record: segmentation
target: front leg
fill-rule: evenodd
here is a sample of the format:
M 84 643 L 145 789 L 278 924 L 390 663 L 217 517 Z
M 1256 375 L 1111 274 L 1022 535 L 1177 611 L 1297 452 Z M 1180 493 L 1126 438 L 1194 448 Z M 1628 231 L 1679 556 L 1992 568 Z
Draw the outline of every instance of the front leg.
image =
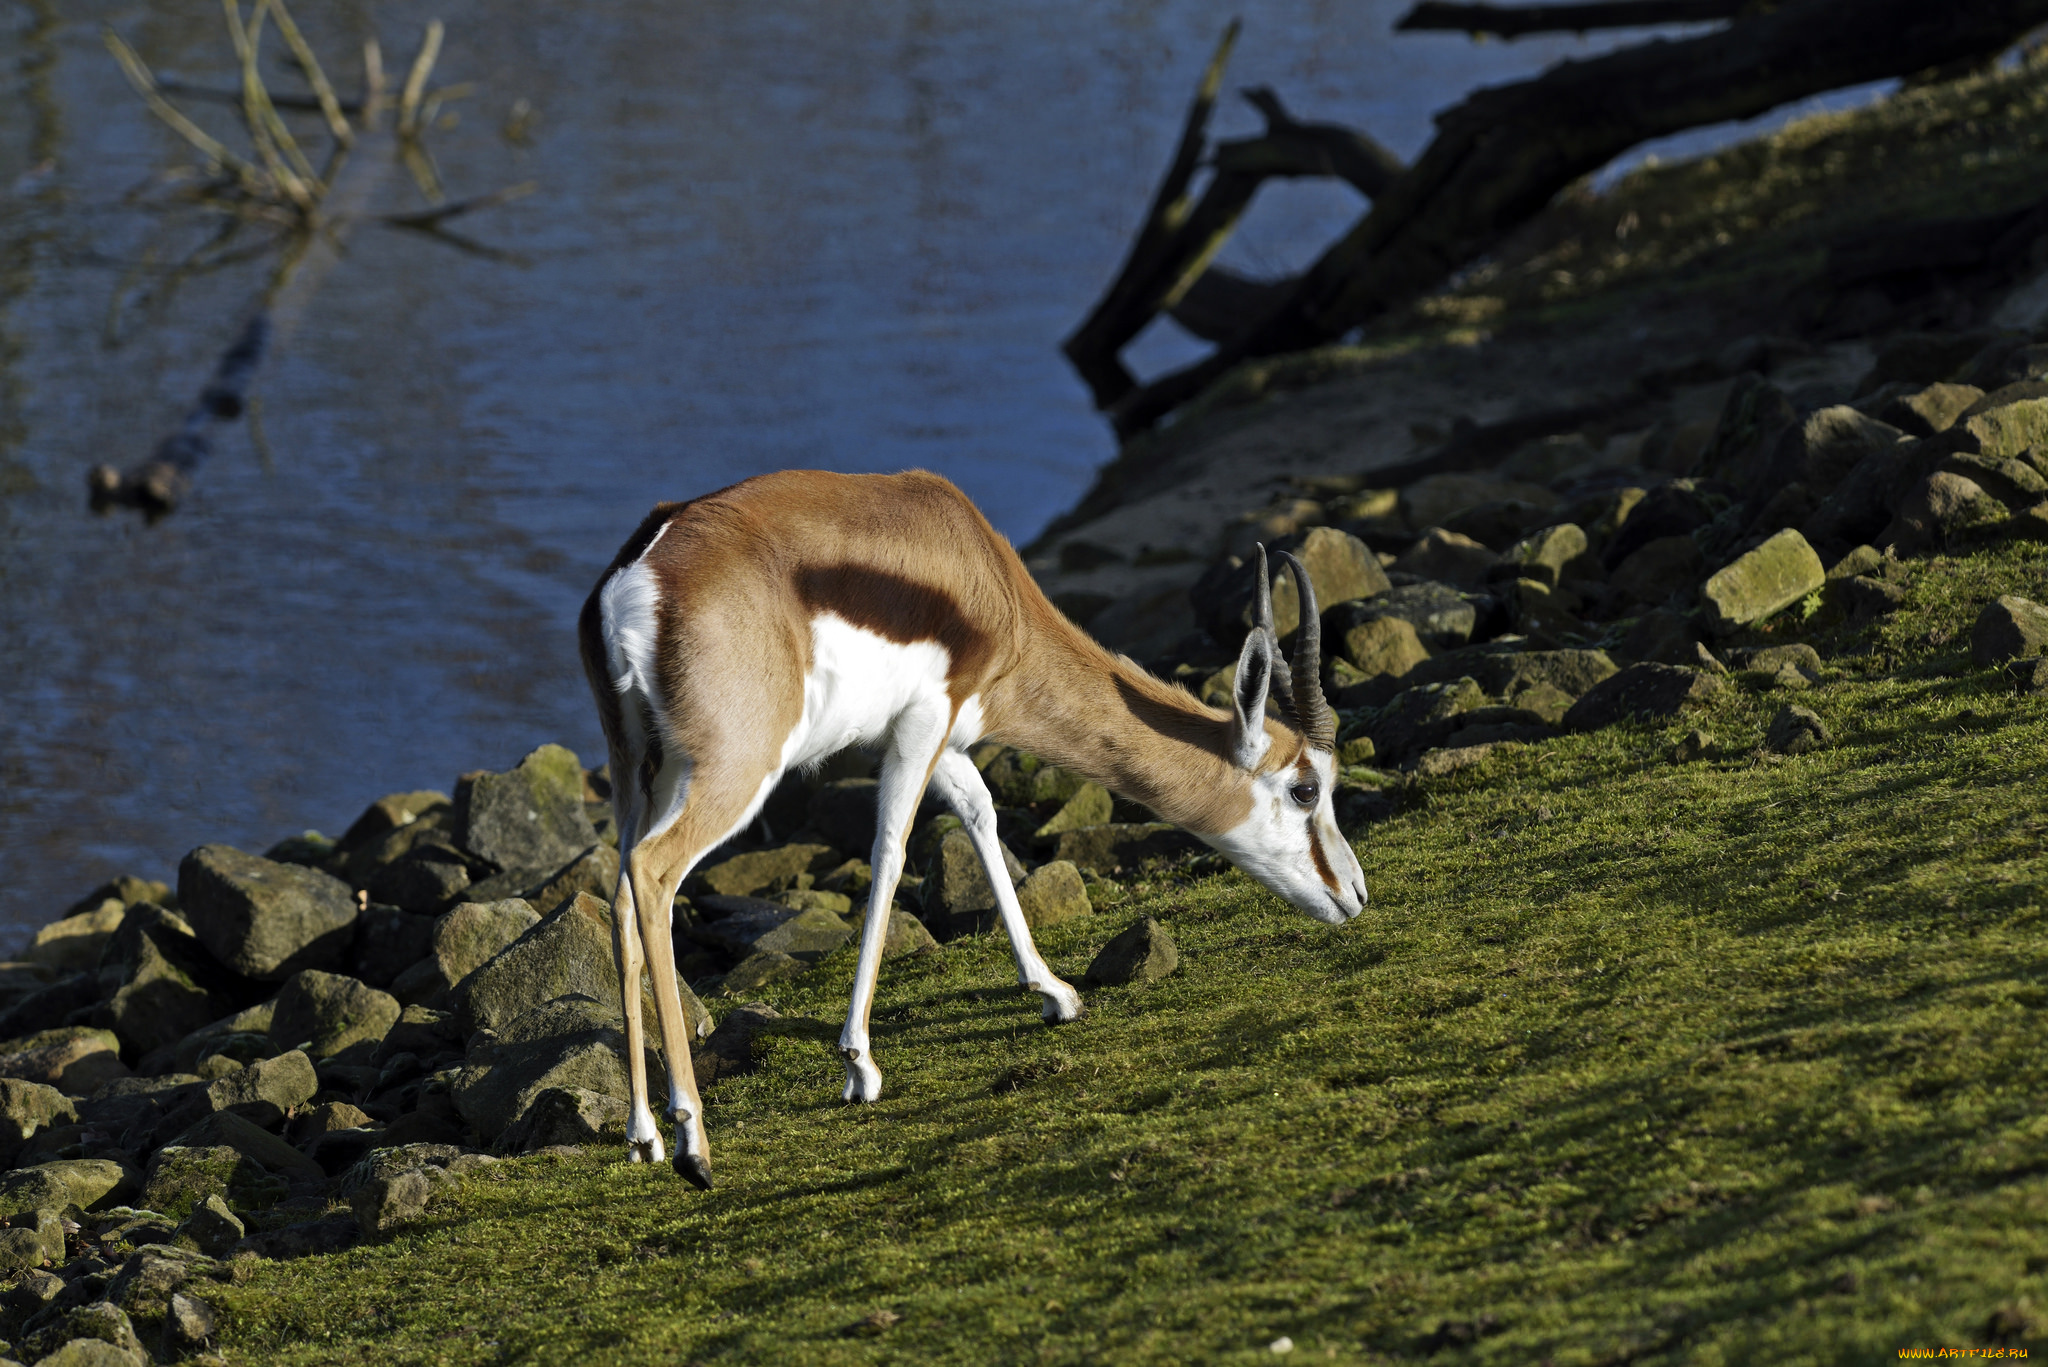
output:
M 931 781 L 938 793 L 959 816 L 983 864 L 1011 945 L 1020 984 L 1042 995 L 1042 1017 L 1050 1024 L 1066 1024 L 1086 1013 L 1076 989 L 1054 975 L 1037 950 L 1010 879 L 999 840 L 993 801 L 978 770 L 967 755 L 949 749 L 935 766 Z
M 906 710 L 897 719 L 882 760 L 877 791 L 876 839 L 871 852 L 872 884 L 848 1015 L 838 1043 L 846 1073 L 843 1100 L 872 1102 L 880 1098 L 883 1078 L 874 1061 L 869 1032 L 869 1018 L 896 888 L 903 871 L 908 831 L 952 720 L 950 702 L 942 696 Z

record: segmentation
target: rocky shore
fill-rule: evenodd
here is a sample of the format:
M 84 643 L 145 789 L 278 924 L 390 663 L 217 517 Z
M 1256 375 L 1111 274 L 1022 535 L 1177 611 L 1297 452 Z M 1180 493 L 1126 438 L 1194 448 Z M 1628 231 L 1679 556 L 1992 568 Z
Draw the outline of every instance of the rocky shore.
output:
M 480 1167 L 520 1153 L 623 1141 L 626 1085 L 609 898 L 619 868 L 605 772 L 546 745 L 506 771 L 463 774 L 452 790 L 380 797 L 338 839 L 306 832 L 256 854 L 210 844 L 185 855 L 173 886 L 128 877 L 95 889 L 42 930 L 0 978 L 0 1359 L 61 1364 L 134 1363 L 208 1353 L 216 1335 L 207 1286 L 240 1278 L 255 1260 L 337 1251 L 414 1221 Z M 1341 817 L 1353 834 L 1499 750 L 1637 720 L 1672 725 L 1725 687 L 1781 694 L 1763 747 L 1786 755 L 1830 744 L 1826 726 L 1798 700 L 1827 666 L 1811 639 L 1846 640 L 1896 607 L 1921 555 L 2014 540 L 2048 542 L 2048 346 L 2026 331 L 1904 334 L 1873 350 L 1834 354 L 1753 338 L 1634 431 L 1557 434 L 1527 442 L 1489 469 L 1437 474 L 1385 488 L 1368 472 L 1282 472 L 1279 496 L 1220 519 L 1205 550 L 1138 544 L 1115 509 L 1036 550 L 1040 575 L 1075 618 L 1209 700 L 1224 699 L 1251 608 L 1253 543 L 1300 554 L 1323 606 L 1326 689 L 1340 713 Z M 693 874 L 676 902 L 677 957 L 703 1085 L 749 1070 L 757 1040 L 786 1024 L 762 998 L 849 943 L 865 917 L 876 785 L 865 759 L 854 754 L 777 789 L 756 825 Z M 996 798 L 1013 881 L 1034 927 L 1085 919 L 1140 889 L 1219 871 L 1217 856 L 1095 784 L 993 743 L 974 755 Z M 994 895 L 958 822 L 926 806 L 887 934 L 889 956 L 943 954 L 946 942 L 995 931 Z M 2048 608 L 2007 592 L 1980 605 L 1970 641 L 1974 663 L 2027 692 L 2048 693 Z M 1174 943 L 1146 918 L 1103 941 L 1089 979 L 1120 983 L 1174 972 Z M 1282 636 L 1299 626 L 1292 584 L 1279 583 L 1273 601 Z M 1714 752 L 1715 738 L 1696 728 L 1671 750 L 1680 763 Z

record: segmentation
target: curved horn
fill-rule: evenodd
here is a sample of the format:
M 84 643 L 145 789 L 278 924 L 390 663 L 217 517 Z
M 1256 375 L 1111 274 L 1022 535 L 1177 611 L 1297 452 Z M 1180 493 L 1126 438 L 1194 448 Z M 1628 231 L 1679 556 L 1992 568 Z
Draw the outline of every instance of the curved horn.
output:
M 1285 714 L 1291 715 L 1295 707 L 1290 667 L 1280 650 L 1275 630 L 1268 562 L 1263 542 L 1256 545 L 1256 576 L 1254 594 L 1252 631 L 1264 633 L 1270 645 L 1271 673 L 1270 689 Z
M 1323 693 L 1320 682 L 1321 649 L 1319 613 L 1310 577 L 1302 564 L 1291 552 L 1280 552 L 1295 582 L 1299 601 L 1299 623 L 1291 675 L 1298 688 L 1293 690 L 1292 711 L 1297 725 L 1312 746 L 1333 751 L 1336 745 L 1335 717 Z

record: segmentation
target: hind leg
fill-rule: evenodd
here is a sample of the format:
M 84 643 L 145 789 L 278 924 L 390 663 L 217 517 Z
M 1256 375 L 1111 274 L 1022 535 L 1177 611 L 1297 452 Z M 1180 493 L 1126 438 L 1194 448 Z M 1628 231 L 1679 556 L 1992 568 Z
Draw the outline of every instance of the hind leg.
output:
M 646 1072 L 640 983 L 644 964 L 644 945 L 635 913 L 636 901 L 630 870 L 636 850 L 631 813 L 615 812 L 621 830 L 621 872 L 614 899 L 613 932 L 616 965 L 620 976 L 626 1043 L 625 1063 L 629 1082 L 629 1118 L 626 1152 L 629 1162 L 659 1163 L 665 1156 L 659 1129 L 650 1106 Z

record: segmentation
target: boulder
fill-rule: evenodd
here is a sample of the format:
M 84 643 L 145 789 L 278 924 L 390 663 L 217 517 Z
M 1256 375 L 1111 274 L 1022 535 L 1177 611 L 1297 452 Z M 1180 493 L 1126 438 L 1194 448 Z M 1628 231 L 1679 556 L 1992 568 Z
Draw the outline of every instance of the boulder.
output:
M 1651 490 L 1637 503 L 1601 550 L 1601 563 L 1611 571 L 1650 542 L 1674 536 L 1688 535 L 1710 524 L 1725 501 L 1708 496 L 1694 480 L 1676 480 Z
M 2048 656 L 2010 660 L 2005 667 L 2005 673 L 2014 688 L 2024 694 L 2035 696 L 2048 696 Z
M 1401 489 L 1398 499 L 1398 512 L 1411 528 L 1437 526 L 1464 510 L 1488 503 L 1519 502 L 1542 508 L 1556 508 L 1561 503 L 1557 495 L 1543 485 L 1463 473 L 1447 473 L 1424 477 Z
M 25 1336 L 21 1346 L 27 1359 L 45 1367 L 147 1367 L 150 1361 L 126 1313 L 108 1301 L 99 1300 L 65 1310 L 37 1330 Z
M 427 814 L 446 811 L 451 804 L 447 795 L 436 791 L 421 791 L 389 794 L 372 803 L 347 829 L 336 843 L 337 853 L 345 858 L 381 839 L 392 831 L 411 825 Z
M 1479 610 L 1473 600 L 1444 584 L 1425 582 L 1398 586 L 1369 600 L 1336 606 L 1325 612 L 1323 633 L 1327 648 L 1345 649 L 1347 632 L 1360 625 L 1380 618 L 1397 618 L 1408 623 L 1421 643 L 1430 650 L 1454 650 L 1470 641 L 1479 623 Z
M 1822 661 L 1816 649 L 1809 644 L 1795 643 L 1761 648 L 1748 653 L 1739 660 L 1743 668 L 1754 675 L 1775 677 L 1788 669 L 1802 676 L 1806 683 L 1818 683 L 1821 677 Z
M 1402 617 L 1387 616 L 1366 619 L 1346 630 L 1339 639 L 1342 655 L 1362 676 L 1398 678 L 1407 674 L 1431 655 L 1412 623 Z
M 1098 783 L 1088 782 L 1083 785 L 1053 816 L 1034 831 L 1033 840 L 1051 841 L 1067 831 L 1105 824 L 1113 819 L 1114 801 L 1108 790 Z
M 762 950 L 748 954 L 717 982 L 716 995 L 727 997 L 750 995 L 774 983 L 799 976 L 810 970 L 811 964 L 778 951 Z
M 181 1219 L 212 1197 L 222 1198 L 226 1203 L 245 1210 L 268 1209 L 288 1195 L 287 1183 L 250 1157 L 229 1146 L 191 1147 L 172 1145 L 159 1150 L 152 1161 L 141 1199 L 146 1208 Z
M 964 830 L 955 829 L 944 835 L 928 869 L 924 886 L 924 910 L 928 924 L 935 916 L 973 916 L 992 911 L 996 904 L 995 894 L 973 842 Z M 1025 868 L 1005 846 L 1001 851 L 1011 885 L 1024 878 Z M 1109 828 L 1097 826 L 1070 835 Z
M 796 911 L 823 911 L 842 918 L 851 914 L 853 910 L 853 899 L 846 894 L 814 888 L 790 890 L 780 895 L 776 900 L 779 904 Z
M 418 1219 L 436 1198 L 450 1193 L 458 1181 L 447 1169 L 428 1164 L 374 1179 L 358 1187 L 351 1197 L 352 1210 L 364 1235 L 371 1237 L 387 1236 L 400 1227 Z
M 615 1098 L 628 1098 L 622 1020 L 617 1008 L 577 994 L 546 1002 L 504 1022 L 495 1042 L 459 1073 L 451 1090 L 457 1110 L 487 1144 L 493 1144 L 519 1120 L 542 1093 L 553 1088 L 580 1089 Z M 651 1047 L 645 1060 L 650 1079 L 666 1075 Z
M 128 1256 L 106 1290 L 106 1299 L 133 1317 L 146 1321 L 158 1319 L 167 1311 L 170 1296 L 197 1277 L 224 1271 L 212 1256 L 195 1249 L 167 1242 L 144 1247 Z
M 1556 521 L 1556 508 L 1511 499 L 1486 502 L 1467 508 L 1444 519 L 1440 525 L 1447 532 L 1468 537 L 1491 549 L 1503 552 L 1531 531 Z
M 1206 848 L 1194 837 L 1166 822 L 1113 823 L 1062 834 L 1053 852 L 1053 861 L 1070 863 L 1081 869 L 1108 876 L 1138 867 L 1151 860 L 1177 858 Z
M 79 1115 L 72 1101 L 54 1087 L 17 1078 L 0 1078 L 0 1168 L 13 1167 L 25 1143 L 42 1130 L 79 1123 Z
M 1569 590 L 1553 591 L 1540 580 L 1518 579 L 1503 587 L 1503 594 L 1514 629 L 1522 635 L 1541 638 L 1561 636 L 1579 631 L 1584 625 L 1574 616 L 1581 603 Z
M 1947 455 L 1941 462 L 1940 472 L 1957 475 L 1976 484 L 1986 493 L 2008 507 L 2026 507 L 2048 497 L 2048 478 L 2025 461 L 2012 457 L 1965 452 Z
M 195 1070 L 200 1059 L 215 1051 L 229 1036 L 258 1034 L 267 1035 L 274 1017 L 275 998 L 224 1017 L 194 1031 L 171 1048 L 170 1064 L 176 1071 L 189 1073 Z
M 1786 431 L 1799 427 L 1800 416 L 1783 391 L 1754 372 L 1737 378 L 1727 395 L 1713 435 L 1700 457 L 1701 474 L 1748 491 L 1766 478 L 1774 451 Z
M 1043 809 L 1049 804 L 1063 804 L 1077 794 L 1087 781 L 1081 776 L 1047 763 L 1030 753 L 1005 748 L 990 758 L 982 769 L 982 776 L 997 805 Z M 921 805 L 916 823 L 920 828 L 928 824 L 934 812 Z
M 1431 526 L 1427 528 L 1412 546 L 1398 558 L 1392 568 L 1401 573 L 1469 589 L 1482 587 L 1488 573 L 1499 561 L 1499 556 L 1474 539 Z
M 2000 535 L 2009 540 L 2048 543 L 2048 501 L 2043 501 L 2013 514 L 1999 529 Z
M 1980 667 L 1992 667 L 2009 661 L 2048 654 L 2048 608 L 2015 595 L 2001 595 L 1981 611 L 1971 631 L 1971 653 L 1973 662 Z
M 1834 488 L 1871 453 L 1890 450 L 1909 438 L 1907 433 L 1888 421 L 1870 417 L 1851 406 L 1839 405 L 1820 409 L 1786 432 L 1773 452 L 1766 477 L 1766 489 L 1796 482 L 1823 493 Z
M 1699 590 L 1705 626 L 1711 631 L 1722 635 L 1764 619 L 1822 587 L 1826 574 L 1817 554 L 1799 532 L 1787 528 L 1713 574 Z
M 1366 726 L 1380 758 L 1390 764 L 1402 766 L 1424 751 L 1439 746 L 1460 724 L 1456 719 L 1460 714 L 1488 705 L 1490 699 L 1476 681 L 1468 677 L 1445 683 L 1416 685 L 1401 692 L 1369 719 Z
M 774 1023 L 781 1020 L 781 1015 L 766 1003 L 748 1002 L 733 1009 L 693 1056 L 693 1073 L 701 1090 L 733 1077 L 742 1076 L 754 1071 L 760 1065 L 756 1042 L 774 1031 Z
M 406 851 L 368 875 L 363 888 L 371 899 L 419 916 L 438 913 L 470 889 L 473 879 L 469 859 L 449 843 L 421 838 Z
M 1016 888 L 1025 923 L 1034 930 L 1091 914 L 1093 910 L 1085 883 L 1077 866 L 1069 861 L 1055 860 L 1032 871 Z
M 1425 779 L 1439 778 L 1480 763 L 1494 751 L 1498 742 L 1490 741 L 1478 741 L 1473 743 L 1456 743 L 1442 748 L 1429 750 L 1419 757 L 1414 767 L 1416 778 Z
M 421 1058 L 428 1058 L 455 1048 L 460 1044 L 460 1024 L 453 1013 L 410 1003 L 402 1009 L 400 1015 L 371 1054 L 371 1064 L 380 1067 L 400 1053 L 410 1052 Z
M 756 897 L 810 885 L 814 876 L 840 863 L 839 853 L 829 845 L 793 844 L 738 855 L 694 873 L 689 881 L 693 896 L 699 889 L 718 895 Z
M 47 1030 L 0 1044 L 0 1078 L 16 1078 L 53 1087 L 68 1095 L 89 1096 L 107 1082 L 133 1075 L 119 1057 L 119 1041 L 112 1031 L 97 1027 L 71 1026 Z
M 1944 548 L 1953 540 L 1993 528 L 2007 519 L 2008 509 L 1973 480 L 1940 469 L 1920 480 L 1899 504 L 1892 520 L 1879 535 L 1879 542 L 1903 552 L 1929 551 Z
M 834 847 L 843 850 L 870 851 L 875 841 L 877 780 L 869 777 L 847 777 L 826 782 L 812 795 L 807 812 L 807 823 Z
M 1563 523 L 1544 528 L 1521 539 L 1504 552 L 1499 576 L 1540 581 L 1548 588 L 1556 589 L 1565 576 L 1567 566 L 1574 566 L 1588 555 L 1589 541 L 1584 530 L 1573 523 Z
M 288 980 L 276 999 L 269 1035 L 283 1049 L 303 1048 L 312 1059 L 332 1059 L 358 1044 L 379 1042 L 398 1020 L 402 1008 L 392 995 L 377 990 L 352 977 L 305 969 Z
M 356 941 L 346 960 L 354 976 L 374 988 L 387 991 L 398 975 L 431 952 L 435 918 L 405 911 L 399 906 L 373 903 L 358 915 Z
M 109 940 L 101 973 L 118 972 L 122 984 L 106 1004 L 93 1014 L 92 1023 L 113 1030 L 131 1056 L 147 1055 L 168 1047 L 220 1016 L 250 994 L 250 985 L 221 970 L 206 953 L 187 924 L 175 914 L 147 903 L 132 908 L 119 932 Z
M 1092 961 L 1085 975 L 1087 981 L 1100 986 L 1155 981 L 1173 973 L 1178 968 L 1178 953 L 1170 933 L 1154 917 L 1143 917 L 1105 944 Z
M 1716 677 L 1698 670 L 1653 663 L 1636 663 L 1590 690 L 1563 716 L 1562 723 L 1568 730 L 1589 731 L 1632 719 L 1663 720 L 1676 716 L 1686 708 L 1711 699 L 1722 687 Z
M 336 1254 L 353 1247 L 361 1237 L 360 1223 L 350 1215 L 296 1222 L 247 1236 L 234 1247 L 232 1258 L 289 1259 Z
M 924 923 L 908 913 L 892 907 L 889 911 L 883 949 L 884 961 L 936 947 L 936 941 Z M 854 924 L 855 939 L 859 939 L 865 928 L 867 912 L 864 908 Z M 727 976 L 727 985 L 733 984 L 738 972 Z M 733 986 L 732 991 L 737 993 L 741 986 Z
M 132 1175 L 121 1163 L 104 1159 L 76 1159 L 48 1162 L 0 1174 L 0 1216 L 19 1223 L 19 1217 L 40 1211 L 62 1211 L 72 1205 L 86 1211 L 134 1194 L 136 1186 Z
M 1706 568 L 1704 557 L 1696 539 L 1688 533 L 1650 540 L 1615 566 L 1610 578 L 1610 584 L 1630 601 L 1649 605 L 1660 604 L 1677 595 L 1691 592 L 1705 576 Z
M 259 1164 L 270 1172 L 289 1181 L 321 1181 L 326 1176 L 318 1165 L 284 1140 L 236 1114 L 222 1110 L 203 1118 L 172 1140 L 172 1146 L 190 1149 L 231 1148 Z M 152 1203 L 150 1208 L 164 1210 Z
M 578 1087 L 552 1087 L 538 1093 L 520 1117 L 501 1136 L 496 1147 L 507 1153 L 525 1153 L 556 1146 L 620 1145 L 625 1142 L 630 1116 L 628 1100 Z
M 121 924 L 126 914 L 126 905 L 117 899 L 108 897 L 93 909 L 71 915 L 43 926 L 29 945 L 18 955 L 22 961 L 37 964 L 65 973 L 87 971 L 97 967 L 103 946 Z
M 347 885 L 319 870 L 260 859 L 222 845 L 207 845 L 195 850 L 180 863 L 179 901 L 182 914 L 215 960 L 245 977 L 276 983 L 302 969 L 330 967 L 342 961 L 353 939 L 358 904 Z
M 308 1103 L 320 1087 L 312 1062 L 303 1051 L 295 1050 L 273 1058 L 262 1060 L 212 1082 L 189 1104 L 204 1112 L 230 1112 L 267 1130 L 279 1130 L 295 1109 Z
M 1369 598 L 1385 591 L 1391 586 L 1377 558 L 1361 539 L 1330 526 L 1311 529 L 1297 541 L 1292 537 L 1282 538 L 1270 548 L 1273 552 L 1290 551 L 1302 562 L 1315 593 L 1319 611 L 1350 601 Z M 1300 604 L 1293 578 L 1276 559 L 1268 566 L 1272 577 L 1272 603 L 1275 634 L 1283 638 L 1292 634 L 1300 623 Z M 1251 625 L 1249 600 L 1237 616 L 1240 634 Z
M 716 918 L 688 928 L 685 933 L 698 942 L 722 949 L 739 959 L 757 952 L 783 953 L 807 963 L 814 963 L 850 939 L 853 931 L 841 917 L 822 910 L 801 911 L 753 898 L 704 898 L 701 903 L 718 902 Z
M 200 1354 L 212 1346 L 217 1334 L 217 1320 L 211 1306 L 205 1300 L 179 1292 L 173 1292 L 167 1302 L 161 1341 L 161 1352 L 164 1357 L 173 1360 Z
M 585 994 L 621 1020 L 623 1007 L 613 943 L 613 915 L 611 905 L 587 894 L 582 894 L 533 927 L 458 984 L 459 1016 L 465 1032 L 497 1028 L 523 1013 L 568 994 Z M 685 984 L 676 983 L 693 1037 L 709 1032 L 709 1016 Z M 655 1020 L 652 998 L 643 987 L 643 1011 L 646 1020 Z
M 1945 430 L 1983 396 L 1983 391 L 1972 385 L 1940 382 L 1897 394 L 1878 408 L 1876 418 L 1912 437 L 1926 437 Z
M 1780 707 L 1767 729 L 1765 748 L 1778 754 L 1795 755 L 1826 746 L 1831 738 L 1819 717 L 1808 708 L 1787 704 Z
M 246 1228 L 219 1193 L 211 1193 L 196 1204 L 178 1227 L 177 1238 L 188 1241 L 201 1252 L 214 1257 L 224 1256 L 246 1235 Z
M 458 846 L 502 870 L 559 869 L 600 842 L 583 805 L 584 773 L 576 754 L 558 745 L 542 745 L 504 773 L 478 772 L 462 776 L 454 794 L 450 828 Z
M 450 986 L 460 982 L 539 924 L 543 917 L 524 899 L 511 898 L 490 902 L 465 902 L 452 909 L 434 923 L 430 953 L 440 981 Z
M 351 850 L 340 859 L 340 872 L 353 887 L 368 888 L 380 872 L 422 846 L 435 846 L 451 852 L 455 851 L 454 839 L 448 830 L 453 807 L 443 805 L 422 811 L 414 820 L 390 829 Z
M 616 848 L 605 844 L 597 844 L 535 887 L 527 890 L 525 899 L 539 916 L 549 914 L 571 900 L 579 893 L 587 893 L 609 901 L 616 892 L 620 874 L 620 857 Z

